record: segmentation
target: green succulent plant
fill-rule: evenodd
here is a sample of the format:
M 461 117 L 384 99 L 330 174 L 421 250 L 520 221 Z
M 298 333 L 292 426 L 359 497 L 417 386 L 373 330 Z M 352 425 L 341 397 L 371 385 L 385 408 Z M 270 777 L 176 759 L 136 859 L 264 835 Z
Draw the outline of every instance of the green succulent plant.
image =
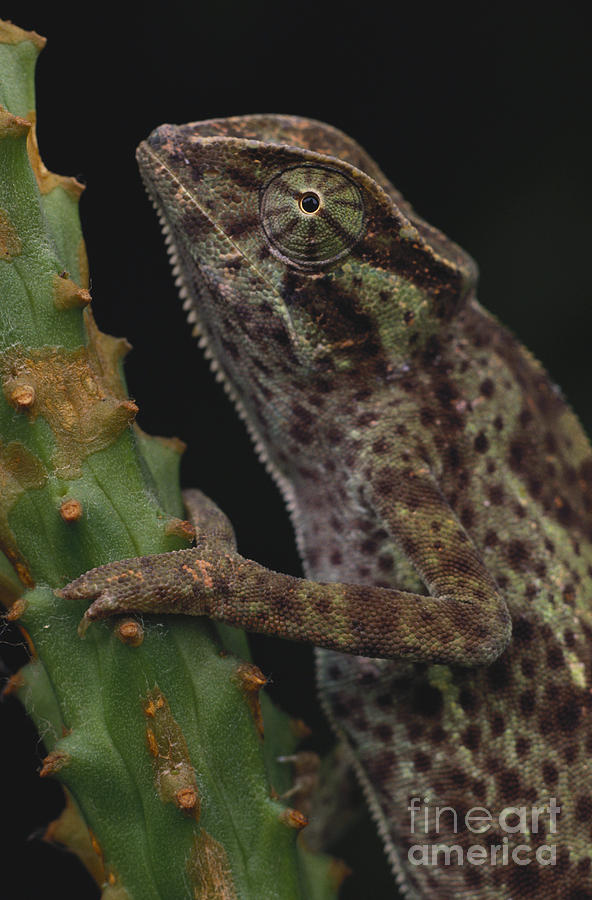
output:
M 0 23 L 0 558 L 0 596 L 29 641 L 31 660 L 9 683 L 42 734 L 47 752 L 41 775 L 56 777 L 66 789 L 67 807 L 47 833 L 76 851 L 102 888 L 104 900 L 176 900 L 180 898 L 312 898 L 335 897 L 340 868 L 326 858 L 307 853 L 297 838 L 305 818 L 279 799 L 290 786 L 290 768 L 276 759 L 294 753 L 299 731 L 260 691 L 266 679 L 250 661 L 244 634 L 195 619 L 122 620 L 94 626 L 83 641 L 76 630 L 85 609 L 57 598 L 54 591 L 86 569 L 115 559 L 187 547 L 193 535 L 185 520 L 179 482 L 180 441 L 148 437 L 133 424 L 137 407 L 128 399 L 121 367 L 127 342 L 99 333 L 91 314 L 86 255 L 78 217 L 79 183 L 47 171 L 39 157 L 34 134 L 34 65 L 45 39 L 7 23 Z

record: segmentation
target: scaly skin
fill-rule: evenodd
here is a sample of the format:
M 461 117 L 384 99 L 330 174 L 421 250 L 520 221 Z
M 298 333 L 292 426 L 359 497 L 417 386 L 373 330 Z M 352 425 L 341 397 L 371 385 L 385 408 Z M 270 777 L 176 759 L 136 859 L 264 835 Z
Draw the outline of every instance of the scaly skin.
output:
M 139 165 L 167 232 L 185 303 L 289 505 L 309 581 L 276 574 L 240 557 L 233 545 L 203 523 L 196 549 L 122 562 L 85 574 L 62 593 L 94 600 L 85 620 L 130 610 L 206 614 L 231 624 L 318 644 L 319 685 L 323 704 L 354 761 L 399 881 L 412 897 L 591 899 L 590 830 L 592 815 L 590 700 L 592 553 L 592 452 L 581 426 L 539 364 L 475 299 L 476 267 L 465 253 L 418 217 L 354 141 L 326 125 L 292 117 L 253 116 L 158 128 L 138 150 Z M 417 865 L 418 844 L 474 848 L 462 865 Z M 529 822 L 520 825 L 499 815 L 509 807 L 525 807 Z M 445 813 L 435 822 L 436 807 L 452 807 L 457 815 Z M 491 813 L 479 834 L 476 818 Z M 420 810 L 411 826 L 411 799 Z M 553 804 L 561 808 L 553 830 Z

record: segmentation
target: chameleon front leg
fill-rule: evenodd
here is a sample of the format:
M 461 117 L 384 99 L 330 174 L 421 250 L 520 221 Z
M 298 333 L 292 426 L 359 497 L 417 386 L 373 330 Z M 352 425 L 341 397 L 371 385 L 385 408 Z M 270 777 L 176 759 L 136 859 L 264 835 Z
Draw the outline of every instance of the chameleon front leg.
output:
M 83 633 L 91 621 L 120 613 L 144 613 L 204 615 L 242 629 L 305 642 L 333 650 L 367 656 L 468 665 L 488 664 L 502 652 L 510 637 L 511 627 L 507 607 L 464 529 L 427 473 L 409 480 L 400 502 L 389 505 L 378 492 L 372 499 L 389 513 L 392 535 L 408 555 L 432 594 L 425 596 L 393 589 L 340 583 L 319 583 L 274 572 L 240 555 L 235 548 L 231 524 L 212 502 L 197 493 L 188 498 L 197 522 L 197 545 L 190 549 L 114 562 L 87 572 L 56 593 L 63 598 L 92 600 L 80 626 Z M 441 524 L 433 540 L 426 517 Z

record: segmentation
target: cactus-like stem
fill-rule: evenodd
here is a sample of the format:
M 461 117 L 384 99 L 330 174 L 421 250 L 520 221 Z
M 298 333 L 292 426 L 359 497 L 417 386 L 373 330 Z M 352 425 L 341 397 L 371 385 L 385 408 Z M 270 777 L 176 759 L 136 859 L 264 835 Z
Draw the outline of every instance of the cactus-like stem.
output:
M 47 754 L 40 775 L 57 777 L 68 790 L 67 808 L 48 833 L 75 850 L 102 886 L 104 900 L 175 900 L 183 898 L 327 898 L 335 896 L 335 870 L 325 858 L 308 856 L 296 840 L 305 818 L 275 798 L 288 788 L 286 767 L 275 760 L 295 750 L 289 723 L 259 692 L 265 679 L 249 661 L 244 635 L 230 628 L 214 628 L 207 620 L 122 620 L 94 626 L 83 641 L 76 632 L 84 607 L 59 600 L 54 591 L 87 569 L 115 559 L 187 547 L 191 538 L 178 487 L 179 444 L 147 437 L 132 424 L 137 408 L 128 398 L 120 366 L 127 344 L 98 332 L 91 315 L 86 257 L 76 209 L 82 187 L 73 179 L 54 175 L 43 167 L 34 139 L 33 65 L 44 39 L 6 23 L 0 25 L 0 594 L 30 641 L 32 660 L 10 683 L 43 733 Z

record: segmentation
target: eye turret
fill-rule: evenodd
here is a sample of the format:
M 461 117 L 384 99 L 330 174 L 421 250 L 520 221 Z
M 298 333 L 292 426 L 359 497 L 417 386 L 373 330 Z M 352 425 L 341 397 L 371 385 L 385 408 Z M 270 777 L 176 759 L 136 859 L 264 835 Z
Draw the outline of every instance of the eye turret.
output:
M 360 189 L 346 176 L 332 168 L 308 165 L 301 165 L 286 170 L 275 176 L 263 191 L 260 207 L 261 221 L 267 238 L 274 249 L 280 256 L 299 266 L 314 266 L 334 261 L 347 253 L 362 234 L 364 222 L 364 207 Z

